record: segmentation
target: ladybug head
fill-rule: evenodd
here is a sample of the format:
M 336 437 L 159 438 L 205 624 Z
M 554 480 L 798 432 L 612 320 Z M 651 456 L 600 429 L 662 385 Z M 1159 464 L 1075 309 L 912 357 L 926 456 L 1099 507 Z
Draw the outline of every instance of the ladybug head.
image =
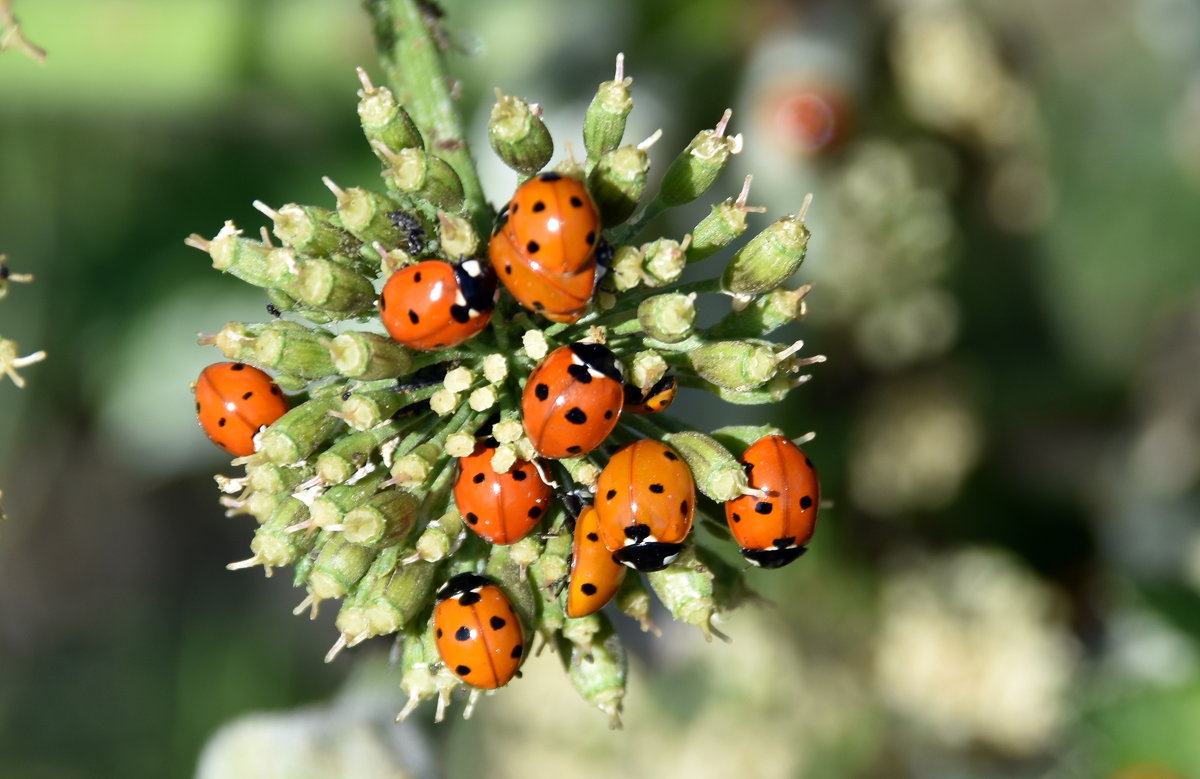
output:
M 436 597 L 439 601 L 476 590 L 482 587 L 493 583 L 489 578 L 473 573 L 460 573 L 451 578 L 437 593 Z
M 614 353 L 605 346 L 598 344 L 577 342 L 570 344 L 570 348 L 576 357 L 587 367 L 596 373 L 613 379 L 622 383 L 624 376 L 624 372 Z
M 468 309 L 480 313 L 490 311 L 494 309 L 498 294 L 497 278 L 491 264 L 471 257 L 454 265 L 455 277 Z
M 762 550 L 742 548 L 741 553 L 752 565 L 767 569 L 774 569 L 786 566 L 801 556 L 807 551 L 807 547 L 801 546 L 792 546 L 784 548 L 777 548 Z
M 682 543 L 647 542 L 635 544 L 625 547 L 613 554 L 615 560 L 640 572 L 647 573 L 662 570 L 677 558 L 683 547 Z

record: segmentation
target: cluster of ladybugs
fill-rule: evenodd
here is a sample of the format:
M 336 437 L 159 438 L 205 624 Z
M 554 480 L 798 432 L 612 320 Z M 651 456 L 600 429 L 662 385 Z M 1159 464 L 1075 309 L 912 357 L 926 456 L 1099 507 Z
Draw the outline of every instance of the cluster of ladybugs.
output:
M 424 500 L 437 490 L 435 474 L 448 454 L 458 458 L 448 489 L 463 527 L 496 548 L 514 548 L 548 523 L 559 533 L 557 494 L 570 540 L 570 563 L 561 580 L 543 584 L 569 620 L 593 616 L 622 589 L 629 568 L 652 575 L 679 567 L 704 571 L 686 547 L 696 516 L 698 491 L 724 505 L 728 528 L 746 560 L 758 567 L 779 568 L 800 557 L 814 532 L 820 490 L 813 465 L 791 440 L 774 433 L 738 438 L 746 448 L 738 461 L 711 438 L 698 433 L 669 433 L 663 441 L 632 435 L 630 431 L 670 431 L 671 424 L 631 424 L 670 407 L 680 383 L 716 387 L 700 370 L 676 358 L 649 381 L 627 381 L 622 357 L 660 341 L 629 337 L 641 317 L 616 319 L 614 305 L 596 306 L 595 297 L 614 255 L 601 233 L 613 225 L 586 182 L 571 173 L 543 172 L 526 179 L 499 214 L 484 257 L 431 255 L 409 229 L 410 258 L 388 269 L 385 245 L 373 244 L 389 274 L 375 303 L 391 347 L 370 340 L 372 350 L 401 349 L 395 372 L 371 370 L 376 389 L 384 376 L 411 402 L 381 416 L 356 435 L 369 437 L 341 482 L 347 488 L 381 461 L 390 468 L 403 427 L 401 454 L 434 445 L 423 457 L 429 466 L 416 481 L 376 481 L 343 508 L 360 505 L 393 483 Z M 482 557 L 454 558 L 454 547 L 424 561 L 452 560 L 449 577 L 437 591 L 429 625 L 440 661 L 457 679 L 479 689 L 494 689 L 513 679 L 528 651 L 530 609 L 513 598 L 510 585 L 482 572 Z M 226 354 L 238 359 L 206 367 L 195 386 L 199 423 L 212 441 L 250 466 L 261 460 L 311 475 L 310 459 L 331 437 L 323 422 L 305 422 L 319 441 L 295 456 L 279 457 L 263 441 L 297 415 L 271 376 L 241 359 L 253 335 L 236 335 Z M 423 388 L 448 378 L 450 366 L 479 366 L 485 356 L 507 364 L 492 384 L 513 395 L 513 405 L 500 408 L 506 424 L 521 422 L 502 437 L 492 400 L 455 417 L 457 428 L 474 437 L 474 446 L 454 450 L 434 424 L 401 426 L 397 419 L 433 408 L 441 416 L 461 407 L 460 401 L 438 411 Z M 749 356 L 713 360 L 732 363 L 737 376 L 726 388 L 762 403 L 757 392 L 794 348 L 774 353 L 768 341 L 725 339 L 719 346 Z M 214 256 L 214 265 L 268 288 L 269 243 L 216 249 L 225 231 L 211 242 L 194 242 Z M 788 262 L 766 263 L 768 282 L 743 269 L 718 290 L 743 297 L 744 304 L 779 286 L 804 256 L 803 243 L 786 247 Z M 538 337 L 563 345 L 504 356 L 504 334 L 477 336 L 519 322 L 531 326 L 536 315 L 556 323 Z M 749 335 L 760 335 L 790 320 L 763 307 L 749 311 Z M 725 204 L 733 221 L 708 254 L 745 230 L 743 197 Z M 677 435 L 701 436 L 727 459 L 709 469 L 705 454 L 678 441 Z M 284 321 L 283 336 L 298 339 L 297 355 L 326 342 Z M 267 567 L 299 561 L 312 547 L 296 544 L 286 554 L 254 558 Z M 290 497 L 308 500 L 327 485 L 296 475 Z M 338 320 L 362 316 L 361 295 L 336 298 Z M 352 397 L 355 384 L 335 382 L 309 398 Z M 370 556 L 352 574 L 342 565 L 338 592 L 348 592 L 370 563 Z M 402 543 L 413 521 L 394 540 L 384 531 L 371 541 L 373 551 Z M 706 472 L 723 470 L 736 486 L 714 492 Z M 574 469 L 605 453 L 608 461 L 581 480 Z M 607 339 L 598 323 L 614 325 L 627 325 L 621 336 Z M 322 368 L 294 374 L 305 381 L 339 372 Z M 416 219 L 398 211 L 386 214 L 397 228 Z M 280 278 L 301 273 L 289 258 L 280 265 Z M 417 556 L 388 561 L 397 573 Z M 287 532 L 316 529 L 306 520 L 287 527 Z M 288 518 L 297 500 L 273 509 Z M 796 384 L 759 393 L 769 400 Z M 421 613 L 406 611 L 396 630 Z M 501 297 L 501 286 L 522 309 Z M 765 353 L 769 370 L 759 376 Z M 321 524 L 322 539 L 334 528 Z

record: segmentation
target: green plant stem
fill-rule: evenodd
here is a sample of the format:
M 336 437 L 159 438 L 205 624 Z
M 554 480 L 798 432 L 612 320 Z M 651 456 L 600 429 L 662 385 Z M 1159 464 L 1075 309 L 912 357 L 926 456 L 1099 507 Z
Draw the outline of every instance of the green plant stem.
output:
M 445 68 L 442 53 L 429 28 L 436 20 L 428 21 L 415 0 L 363 0 L 364 7 L 373 21 L 376 44 L 389 85 L 425 135 L 429 151 L 444 159 L 457 173 L 463 184 L 465 204 L 475 228 L 481 235 L 489 233 L 493 216 L 483 194 L 458 111 L 451 94 L 452 82 Z

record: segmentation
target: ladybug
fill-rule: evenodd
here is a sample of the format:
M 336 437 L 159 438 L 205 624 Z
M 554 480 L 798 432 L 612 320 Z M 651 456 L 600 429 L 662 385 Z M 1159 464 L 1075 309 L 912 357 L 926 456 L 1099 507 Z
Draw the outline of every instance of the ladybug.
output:
M 436 259 L 422 261 L 396 271 L 388 280 L 379 299 L 381 318 L 390 336 L 399 343 L 414 349 L 426 351 L 457 345 L 479 333 L 487 324 L 495 305 L 497 289 L 494 274 L 488 266 L 476 259 L 468 259 L 456 264 Z
M 758 491 L 758 495 L 743 495 L 725 503 L 726 518 L 735 540 L 739 543 L 741 552 L 751 564 L 765 568 L 779 568 L 792 562 L 806 551 L 805 545 L 814 535 L 819 503 L 819 481 L 813 464 L 791 440 L 779 435 L 771 435 L 760 439 L 747 448 L 741 459 L 752 489 Z
M 590 263 L 574 274 L 556 275 L 548 273 L 515 248 L 510 238 L 505 233 L 495 233 L 489 242 L 489 256 L 499 278 L 511 295 L 524 307 L 540 314 L 553 322 L 572 323 L 582 317 L 593 294 L 597 278 L 596 263 Z
M 223 362 L 208 366 L 203 370 L 194 387 L 198 420 L 206 435 L 216 444 L 234 456 L 240 457 L 252 454 L 255 450 L 253 438 L 262 427 L 272 424 L 288 411 L 288 405 L 279 388 L 268 374 L 254 367 L 238 362 Z
M 552 490 L 541 478 L 534 465 L 528 461 L 518 460 L 506 473 L 498 474 L 492 469 L 491 460 L 497 446 L 492 442 L 479 442 L 472 454 L 459 460 L 459 471 L 453 489 L 456 504 L 468 527 L 489 542 L 499 545 L 512 544 L 528 535 L 545 514 L 551 501 Z
M 674 450 L 660 442 L 644 439 L 626 446 L 614 454 L 602 471 L 597 481 L 595 505 L 599 521 L 601 538 L 616 560 L 642 572 L 661 570 L 677 557 L 692 526 L 695 508 L 695 491 L 693 477 L 688 467 Z
M 593 256 L 600 237 L 600 213 L 581 180 L 548 171 L 529 180 L 517 189 L 501 217 L 498 231 L 508 238 L 513 248 L 527 259 L 532 267 L 553 276 L 578 274 L 594 262 Z
M 522 411 L 525 431 L 537 451 L 545 457 L 556 458 L 580 455 L 592 451 L 604 441 L 616 426 L 623 404 L 623 371 L 615 355 L 602 345 L 576 342 L 553 350 L 530 374 L 523 392 Z
M 516 674 L 524 655 L 524 639 L 522 626 L 507 597 L 491 579 L 474 573 L 461 573 L 450 579 L 437 594 L 433 617 L 435 640 L 439 655 L 449 670 L 466 683 L 476 688 L 493 689 L 507 684 Z
M 574 544 L 567 590 L 565 612 L 568 617 L 575 618 L 587 616 L 597 611 L 613 598 L 624 578 L 626 567 L 614 559 L 612 553 L 604 546 L 599 533 L 599 517 L 593 506 L 589 505 L 583 509 L 576 521 L 574 533 Z
M 631 413 L 644 414 L 656 413 L 664 410 L 671 405 L 676 396 L 678 388 L 677 382 L 674 376 L 666 375 L 644 392 L 634 385 L 626 384 L 624 390 L 624 410 Z

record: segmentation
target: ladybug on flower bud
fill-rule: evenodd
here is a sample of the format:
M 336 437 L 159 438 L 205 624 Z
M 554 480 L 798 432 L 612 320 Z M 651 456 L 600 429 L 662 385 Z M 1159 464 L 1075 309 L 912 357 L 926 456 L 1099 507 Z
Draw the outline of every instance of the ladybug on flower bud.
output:
M 272 424 L 288 411 L 288 405 L 279 388 L 267 373 L 238 361 L 212 364 L 203 370 L 195 385 L 196 408 L 199 422 L 206 435 L 216 444 L 236 457 L 248 456 L 255 451 L 253 438 L 262 427 Z
M 497 291 L 495 276 L 490 266 L 477 259 L 467 259 L 457 263 L 435 260 L 422 261 L 396 271 L 385 284 L 379 300 L 380 315 L 385 328 L 395 341 L 412 349 L 427 351 L 458 345 L 479 333 L 487 325 L 495 306 Z
M 726 502 L 725 509 L 728 525 L 744 556 L 751 564 L 765 568 L 779 568 L 791 563 L 806 551 L 806 545 L 814 534 L 820 498 L 819 483 L 814 465 L 792 441 L 780 435 L 770 435 L 760 439 L 747 448 L 741 459 L 753 494 L 747 494 Z

